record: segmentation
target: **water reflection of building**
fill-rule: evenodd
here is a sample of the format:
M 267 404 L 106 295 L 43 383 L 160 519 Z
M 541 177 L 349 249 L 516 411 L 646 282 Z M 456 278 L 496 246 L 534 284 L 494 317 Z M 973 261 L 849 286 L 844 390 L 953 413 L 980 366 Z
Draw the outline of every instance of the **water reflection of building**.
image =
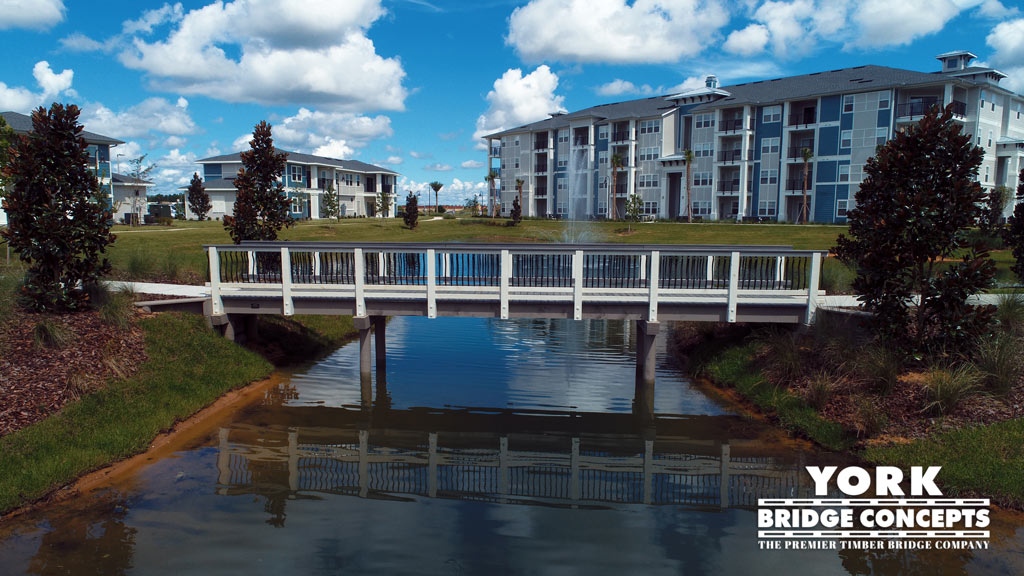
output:
M 640 428 L 632 414 L 519 413 L 507 411 L 407 410 L 372 415 L 356 410 L 296 407 L 276 410 L 266 426 L 237 425 L 219 430 L 218 482 L 220 494 L 260 494 L 268 497 L 268 513 L 283 520 L 283 501 L 310 493 L 330 493 L 382 498 L 412 496 L 472 499 L 482 501 L 563 505 L 659 504 L 754 508 L 758 499 L 806 495 L 810 485 L 799 462 L 776 447 L 763 443 L 741 419 L 726 417 L 660 418 Z

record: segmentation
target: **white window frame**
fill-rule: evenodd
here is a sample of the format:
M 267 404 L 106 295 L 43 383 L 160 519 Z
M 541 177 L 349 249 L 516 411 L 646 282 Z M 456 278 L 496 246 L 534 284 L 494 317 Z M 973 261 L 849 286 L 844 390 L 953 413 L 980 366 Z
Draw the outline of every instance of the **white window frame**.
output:
M 848 210 L 848 199 L 837 199 L 836 204 L 836 218 L 846 218 Z
M 772 200 L 770 201 L 760 201 L 758 207 L 758 217 L 771 217 L 777 215 L 777 205 L 776 201 Z
M 762 169 L 760 173 L 760 184 L 765 185 L 774 185 L 778 183 L 778 169 Z
M 842 113 L 852 113 L 854 110 L 854 95 L 850 94 L 844 94 L 842 100 Z
M 609 156 L 607 151 L 602 151 L 598 153 L 598 165 L 604 165 L 608 163 Z
M 876 145 L 884 145 L 888 138 L 888 129 L 884 127 L 880 127 L 876 129 Z
M 840 136 L 840 148 L 852 148 L 852 130 L 842 130 Z
M 302 166 L 296 165 L 290 165 L 289 170 L 290 178 L 292 182 L 303 182 L 304 176 L 304 171 Z
M 780 150 L 781 139 L 778 137 L 762 138 L 761 151 L 762 154 L 777 154 Z
M 850 165 L 840 165 L 838 168 L 838 182 L 850 182 Z
M 763 110 L 762 123 L 772 123 L 781 122 L 782 110 L 782 105 L 775 105 L 773 106 L 766 106 Z
M 598 127 L 598 138 L 601 140 L 607 140 L 609 136 L 609 125 L 603 125 Z M 568 138 L 565 140 L 568 141 Z

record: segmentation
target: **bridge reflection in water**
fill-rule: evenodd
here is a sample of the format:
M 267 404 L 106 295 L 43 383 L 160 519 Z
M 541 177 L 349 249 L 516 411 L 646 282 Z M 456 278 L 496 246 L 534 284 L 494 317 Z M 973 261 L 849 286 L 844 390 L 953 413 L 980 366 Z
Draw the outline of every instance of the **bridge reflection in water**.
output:
M 657 417 L 639 428 L 635 416 L 624 414 L 488 410 L 405 410 L 371 414 L 358 409 L 294 407 L 264 414 L 277 422 L 233 425 L 219 430 L 218 493 L 225 495 L 258 494 L 271 498 L 309 493 L 343 494 L 374 498 L 413 496 L 468 499 L 491 502 L 597 506 L 613 504 L 639 504 L 755 508 L 758 499 L 808 496 L 810 484 L 797 457 L 756 437 L 755 425 L 731 416 Z M 287 421 L 304 422 L 302 426 L 288 426 Z

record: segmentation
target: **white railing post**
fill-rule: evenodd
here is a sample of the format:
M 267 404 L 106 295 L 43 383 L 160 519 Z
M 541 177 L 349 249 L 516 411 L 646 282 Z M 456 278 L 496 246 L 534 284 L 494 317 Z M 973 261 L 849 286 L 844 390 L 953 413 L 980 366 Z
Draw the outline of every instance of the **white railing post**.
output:
M 574 252 L 573 261 L 573 316 L 574 320 L 582 320 L 583 291 L 584 277 L 584 254 L 582 250 L 578 250 Z
M 434 249 L 428 249 L 426 254 L 427 262 L 427 283 L 426 287 L 427 295 L 427 314 L 428 318 L 436 318 L 436 253 Z
M 814 252 L 811 257 L 811 264 L 810 275 L 808 285 L 808 295 L 807 308 L 805 318 L 805 324 L 809 325 L 813 323 L 816 311 L 822 260 L 820 252 Z
M 775 280 L 780 286 L 784 278 L 784 273 L 786 258 L 784 257 L 776 257 L 776 269 Z
M 220 273 L 219 255 L 216 247 L 211 246 L 209 249 L 209 263 L 211 291 L 211 308 L 213 316 L 218 316 L 223 314 L 224 312 L 220 286 L 221 282 Z
M 290 316 L 294 314 L 294 308 L 292 296 L 292 283 L 290 259 L 290 253 L 287 247 L 280 248 L 281 256 L 281 279 L 282 293 L 283 315 Z
M 731 253 L 730 262 L 730 272 L 728 288 L 727 309 L 727 321 L 730 323 L 735 323 L 737 318 L 737 294 L 739 281 L 740 263 L 740 253 L 735 251 Z
M 706 279 L 708 283 L 709 288 L 712 287 L 711 283 L 714 277 L 714 268 L 715 256 L 711 255 L 707 257 L 706 275 Z
M 354 248 L 355 287 L 355 317 L 366 317 L 365 294 L 365 267 L 364 254 L 362 248 Z
M 312 252 L 312 277 L 319 277 L 321 274 L 321 259 L 319 250 Z
M 509 315 L 509 289 L 512 270 L 512 257 L 510 253 L 507 249 L 502 249 L 500 256 L 500 319 L 508 319 Z
M 657 322 L 658 300 L 660 265 L 660 251 L 652 251 L 650 258 L 649 291 L 649 302 L 648 321 L 653 322 Z
M 257 276 L 258 270 L 256 256 L 254 251 L 247 251 L 248 273 L 251 278 Z

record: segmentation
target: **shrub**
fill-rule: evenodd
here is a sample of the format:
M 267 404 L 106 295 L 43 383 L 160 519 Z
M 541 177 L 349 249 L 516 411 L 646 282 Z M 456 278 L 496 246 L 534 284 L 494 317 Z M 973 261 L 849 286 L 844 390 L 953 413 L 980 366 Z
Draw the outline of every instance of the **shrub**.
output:
M 152 255 L 148 251 L 136 250 L 129 255 L 128 261 L 126 267 L 126 271 L 130 279 L 135 280 L 145 280 L 151 278 L 154 270 L 155 263 Z
M 99 312 L 102 321 L 106 324 L 123 330 L 128 328 L 135 311 L 134 299 L 134 294 L 128 290 L 120 290 L 116 291 L 108 291 L 107 296 L 102 303 L 99 304 Z
M 287 164 L 287 153 L 280 152 L 274 147 L 271 126 L 262 120 L 254 129 L 249 151 L 241 152 L 242 169 L 238 171 L 233 183 L 237 190 L 233 216 L 224 216 L 224 226 L 236 244 L 246 240 L 276 240 L 278 232 L 284 227 L 293 225 L 294 221 L 289 215 L 290 203 L 280 179 Z
M 832 258 L 828 258 L 823 261 L 819 287 L 829 293 L 850 293 L 852 290 L 852 285 L 856 275 L 855 271 L 838 259 Z
M 974 364 L 980 374 L 982 385 L 988 390 L 999 395 L 1006 395 L 1020 380 L 1024 371 L 1024 357 L 1021 353 L 1022 343 L 1020 339 L 1011 334 L 1003 332 L 986 338 L 978 345 L 975 355 Z
M 887 415 L 876 407 L 869 397 L 861 396 L 857 396 L 854 400 L 857 420 L 859 429 L 857 434 L 866 437 L 872 437 L 883 431 L 888 425 L 888 419 Z
M 817 410 L 822 410 L 828 403 L 834 390 L 836 377 L 832 374 L 826 371 L 821 371 L 812 377 L 807 390 L 806 399 L 808 403 Z
M 170 217 L 156 217 L 156 224 L 164 226 L 172 226 L 174 222 L 174 219 Z
M 1024 293 L 1019 292 L 1000 294 L 998 301 L 997 307 L 994 314 L 995 319 L 1000 329 L 1004 332 L 1020 336 L 1024 336 Z
M 865 379 L 870 386 L 884 395 L 889 394 L 897 385 L 903 369 L 905 358 L 896 348 L 879 343 L 875 343 L 860 350 L 856 362 L 856 368 L 858 375 Z
M 407 195 L 403 218 L 404 223 L 410 230 L 414 230 L 418 224 L 418 217 L 419 213 L 417 196 L 410 191 Z
M 74 337 L 73 333 L 67 326 L 60 322 L 48 318 L 38 321 L 33 330 L 33 340 L 35 345 L 39 348 L 62 349 L 68 346 L 72 341 Z
M 443 218 L 446 220 L 452 220 L 456 218 L 455 214 L 450 212 L 447 212 L 443 213 Z
M 926 394 L 926 402 L 922 411 L 940 415 L 947 415 L 954 410 L 967 398 L 978 393 L 982 377 L 974 367 L 966 363 L 953 368 L 933 368 L 924 376 L 924 383 Z
M 811 328 L 811 334 L 816 348 L 821 354 L 822 359 L 831 365 L 843 365 L 851 358 L 851 351 L 862 346 L 867 337 L 864 330 L 860 325 L 861 319 L 846 313 L 822 308 L 817 311 L 815 321 Z
M 767 346 L 766 354 L 770 367 L 782 384 L 788 384 L 802 376 L 804 366 L 801 357 L 798 336 L 795 332 L 783 332 L 771 331 L 764 341 Z

